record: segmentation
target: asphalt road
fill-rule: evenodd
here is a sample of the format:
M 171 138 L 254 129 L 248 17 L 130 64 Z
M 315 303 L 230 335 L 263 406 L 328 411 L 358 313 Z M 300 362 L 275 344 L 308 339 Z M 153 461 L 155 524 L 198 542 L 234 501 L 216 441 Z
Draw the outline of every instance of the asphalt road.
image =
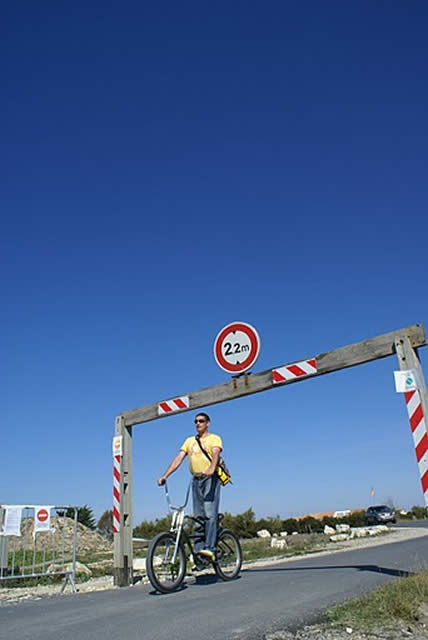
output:
M 428 526 L 428 521 L 426 520 L 413 520 L 405 521 L 407 520 L 402 520 L 398 522 L 399 523 L 388 525 L 392 528 L 427 528 Z
M 149 584 L 124 589 L 54 597 L 0 607 L 0 638 L 18 640 L 167 640 L 260 640 L 266 632 L 282 628 L 292 629 L 315 620 L 327 606 L 366 592 L 387 581 L 428 566 L 428 535 L 421 538 L 369 548 L 351 550 L 320 557 L 310 557 L 243 571 L 239 580 L 225 583 L 208 576 L 190 580 L 181 592 L 165 595 L 156 595 Z

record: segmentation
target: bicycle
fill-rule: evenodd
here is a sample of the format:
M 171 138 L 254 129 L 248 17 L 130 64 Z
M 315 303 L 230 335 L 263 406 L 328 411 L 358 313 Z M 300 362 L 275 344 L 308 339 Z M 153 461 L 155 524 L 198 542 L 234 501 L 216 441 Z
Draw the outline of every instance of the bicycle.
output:
M 149 544 L 146 560 L 147 575 L 153 587 L 161 593 L 170 593 L 179 588 L 182 584 L 186 575 L 188 558 L 192 559 L 195 564 L 199 563 L 204 569 L 213 566 L 217 576 L 225 581 L 234 580 L 238 575 L 242 565 L 242 549 L 238 538 L 232 531 L 221 526 L 223 514 L 219 515 L 215 562 L 200 557 L 195 550 L 194 544 L 204 540 L 205 518 L 185 515 L 185 509 L 187 505 L 192 481 L 190 481 L 187 490 L 184 504 L 179 506 L 172 505 L 168 491 L 167 482 L 164 483 L 168 507 L 172 514 L 170 530 L 162 532 L 155 536 Z M 188 533 L 184 527 L 186 521 L 196 525 L 193 533 Z

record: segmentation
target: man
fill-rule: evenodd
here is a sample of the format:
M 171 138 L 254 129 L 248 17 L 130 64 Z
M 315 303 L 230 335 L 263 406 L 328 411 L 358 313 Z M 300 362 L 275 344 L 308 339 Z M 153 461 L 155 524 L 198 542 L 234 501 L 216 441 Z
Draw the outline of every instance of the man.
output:
M 222 441 L 219 436 L 209 432 L 210 418 L 206 413 L 198 413 L 195 418 L 195 425 L 197 434 L 186 439 L 177 455 L 172 461 L 163 475 L 158 481 L 159 486 L 164 485 L 167 478 L 178 469 L 186 456 L 188 457 L 190 471 L 193 476 L 192 487 L 192 492 L 194 516 L 207 518 L 205 525 L 205 542 L 197 542 L 195 547 L 198 554 L 214 562 L 216 547 L 218 512 L 220 497 L 220 481 L 215 471 L 222 448 Z M 203 447 L 209 458 L 202 452 Z

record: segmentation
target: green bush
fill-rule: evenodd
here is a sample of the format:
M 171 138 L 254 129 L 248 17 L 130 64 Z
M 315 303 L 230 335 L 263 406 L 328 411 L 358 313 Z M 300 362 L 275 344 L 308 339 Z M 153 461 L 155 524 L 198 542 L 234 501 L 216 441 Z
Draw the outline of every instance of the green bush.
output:
M 137 526 L 133 530 L 133 536 L 136 537 L 150 539 L 152 538 L 160 532 L 169 530 L 171 523 L 171 515 L 163 518 L 152 521 L 143 521 Z
M 251 507 L 244 512 L 235 516 L 230 513 L 225 513 L 223 521 L 223 526 L 232 530 L 237 535 L 242 538 L 251 538 L 256 536 L 256 533 L 259 528 L 258 524 L 255 519 L 255 513 Z
M 352 513 L 344 519 L 344 522 L 352 527 L 360 527 L 365 526 L 365 512 L 364 510 L 360 510 Z
M 298 521 L 299 526 L 298 531 L 301 533 L 306 533 L 310 534 L 313 533 L 322 532 L 324 527 L 322 521 L 315 518 L 311 516 L 306 516 Z
M 412 516 L 413 517 L 417 519 L 426 519 L 427 517 L 427 511 L 426 507 L 417 506 L 413 506 L 411 510 Z
M 112 510 L 106 510 L 102 515 L 98 521 L 97 526 L 97 531 L 102 535 L 109 539 L 113 538 L 112 537 L 113 521 L 113 517 Z
M 257 521 L 257 525 L 256 530 L 266 529 L 272 534 L 278 534 L 283 531 L 283 527 L 282 520 L 278 514 L 278 516 L 265 518 Z
M 299 529 L 299 521 L 293 518 L 289 518 L 289 519 L 282 520 L 282 531 L 287 531 L 288 534 L 292 534 L 294 531 L 298 531 Z
M 92 530 L 96 530 L 96 523 L 92 508 L 87 505 L 77 508 L 77 521 Z M 73 507 L 66 510 L 66 517 L 74 519 L 75 515 L 75 511 Z

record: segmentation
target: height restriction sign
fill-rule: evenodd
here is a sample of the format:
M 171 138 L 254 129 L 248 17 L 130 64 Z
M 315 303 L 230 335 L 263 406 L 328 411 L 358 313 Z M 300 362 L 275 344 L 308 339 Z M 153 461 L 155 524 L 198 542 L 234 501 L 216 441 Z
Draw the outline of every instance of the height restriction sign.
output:
M 253 366 L 258 357 L 260 349 L 260 338 L 255 328 L 248 324 L 243 322 L 234 322 L 225 326 L 218 334 L 214 343 L 214 356 L 218 365 L 226 372 L 237 374 L 246 371 Z

